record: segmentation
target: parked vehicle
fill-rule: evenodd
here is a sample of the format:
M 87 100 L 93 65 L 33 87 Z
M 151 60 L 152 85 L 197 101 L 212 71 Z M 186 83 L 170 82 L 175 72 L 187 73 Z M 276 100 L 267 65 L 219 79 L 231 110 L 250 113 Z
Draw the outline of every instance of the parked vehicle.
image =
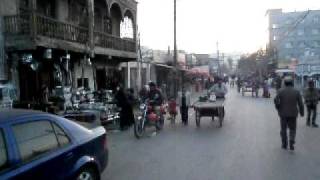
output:
M 42 112 L 22 110 L 0 110 L 0 179 L 93 179 L 100 179 L 100 175 L 107 165 L 108 159 L 108 153 L 106 132 L 104 128 L 100 126 L 92 129 L 87 128 L 72 121 L 53 115 Z
M 140 113 L 137 117 L 134 123 L 134 131 L 135 137 L 139 139 L 140 138 L 145 134 L 146 127 L 154 126 L 158 131 L 162 129 L 164 124 L 164 121 L 163 116 L 161 116 L 159 117 L 155 112 L 154 107 L 150 105 L 148 100 L 146 100 L 146 102 L 140 104 Z
M 244 82 L 241 88 L 242 96 L 244 96 L 246 92 L 247 92 L 251 93 L 252 97 L 258 97 L 259 89 L 260 88 L 256 85 L 250 82 Z

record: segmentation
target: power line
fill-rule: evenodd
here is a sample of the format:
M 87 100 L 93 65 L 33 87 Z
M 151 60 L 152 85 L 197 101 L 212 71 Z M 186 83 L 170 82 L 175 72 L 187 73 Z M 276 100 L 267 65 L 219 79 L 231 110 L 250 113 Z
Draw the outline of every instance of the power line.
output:
M 283 33 L 281 35 L 282 38 L 278 40 L 278 44 L 281 44 L 287 37 L 290 33 L 294 31 L 303 20 L 305 20 L 305 18 L 309 15 L 311 10 L 307 10 L 307 11 L 299 20 L 299 18 L 291 25 L 293 25 L 292 28 L 288 28 L 288 30 L 287 30 Z

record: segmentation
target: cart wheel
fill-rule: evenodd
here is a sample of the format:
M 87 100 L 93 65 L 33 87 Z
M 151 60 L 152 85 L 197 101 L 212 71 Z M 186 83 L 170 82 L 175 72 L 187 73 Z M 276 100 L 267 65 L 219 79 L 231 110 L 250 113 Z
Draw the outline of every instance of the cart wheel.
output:
M 223 124 L 223 119 L 225 119 L 221 116 L 220 118 L 219 116 L 219 128 L 221 128 Z
M 196 118 L 196 126 L 199 127 L 200 127 L 200 118 Z
M 220 108 L 219 113 L 219 128 L 221 128 L 223 123 L 224 117 L 224 108 Z

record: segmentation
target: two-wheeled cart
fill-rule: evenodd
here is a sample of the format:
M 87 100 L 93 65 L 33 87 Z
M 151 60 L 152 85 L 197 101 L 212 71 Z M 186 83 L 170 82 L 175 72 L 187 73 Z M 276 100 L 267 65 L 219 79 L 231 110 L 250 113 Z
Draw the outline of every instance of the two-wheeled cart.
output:
M 204 102 L 198 101 L 193 105 L 195 112 L 196 123 L 197 127 L 200 127 L 200 121 L 201 117 L 211 117 L 213 121 L 215 117 L 218 117 L 219 123 L 219 127 L 222 127 L 223 122 L 225 114 L 224 105 L 225 100 L 223 99 L 218 99 L 215 101 L 206 101 Z
M 252 97 L 258 97 L 258 90 L 259 88 L 254 86 L 254 85 L 246 83 L 241 87 L 242 96 L 245 96 L 245 93 L 248 92 L 252 94 Z

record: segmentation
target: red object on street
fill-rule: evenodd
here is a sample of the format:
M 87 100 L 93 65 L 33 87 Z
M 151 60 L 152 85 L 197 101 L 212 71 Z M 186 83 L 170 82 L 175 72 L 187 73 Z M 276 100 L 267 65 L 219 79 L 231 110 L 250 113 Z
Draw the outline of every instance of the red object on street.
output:
M 156 115 L 154 112 L 152 112 L 148 115 L 148 119 L 153 122 L 157 121 L 158 119 L 157 113 Z
M 168 103 L 168 108 L 169 114 L 171 114 L 176 115 L 177 113 L 177 108 L 176 110 L 177 104 L 175 100 L 170 100 Z

